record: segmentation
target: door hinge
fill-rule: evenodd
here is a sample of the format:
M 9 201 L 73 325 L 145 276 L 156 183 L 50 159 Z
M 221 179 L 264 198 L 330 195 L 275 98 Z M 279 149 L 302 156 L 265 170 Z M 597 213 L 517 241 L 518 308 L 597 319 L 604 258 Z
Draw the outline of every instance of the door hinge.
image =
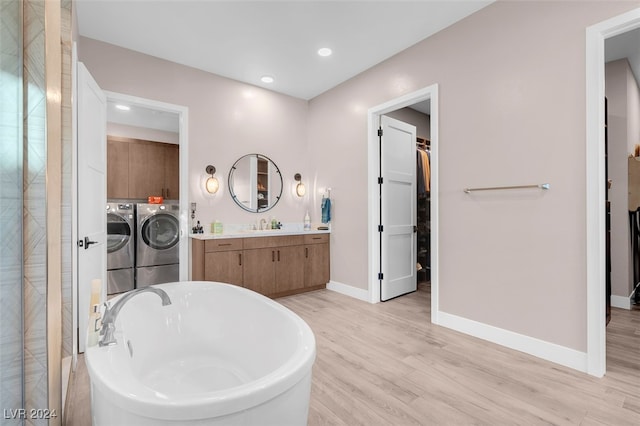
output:
M 380 272 L 378 275 L 378 279 L 381 280 L 383 280 L 383 273 Z
M 379 128 L 378 131 L 378 135 L 379 137 L 383 136 L 383 132 L 382 128 Z
M 383 184 L 383 177 L 378 177 L 378 184 Z
M 383 225 L 379 225 L 378 228 L 378 232 L 383 232 Z

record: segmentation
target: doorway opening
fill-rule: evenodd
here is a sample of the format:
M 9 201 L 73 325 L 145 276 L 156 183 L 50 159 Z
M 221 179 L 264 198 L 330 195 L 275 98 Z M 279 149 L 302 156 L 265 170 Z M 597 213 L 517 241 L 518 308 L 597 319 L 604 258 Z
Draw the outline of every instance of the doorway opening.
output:
M 181 106 L 108 91 L 102 91 L 107 102 L 122 104 L 154 111 L 158 111 L 177 115 L 178 125 L 179 179 L 180 200 L 178 206 L 179 212 L 176 216 L 178 217 L 179 240 L 177 244 L 179 248 L 179 269 L 178 273 L 180 281 L 188 280 L 189 276 L 188 211 L 188 173 L 189 169 L 188 158 L 188 107 Z M 74 352 L 72 364 L 76 364 L 76 355 L 84 350 L 84 344 L 80 344 L 86 326 L 80 319 L 79 312 L 84 312 L 87 304 L 82 302 L 89 300 L 90 287 L 79 285 L 79 279 L 77 273 L 73 278 L 73 330 L 75 330 L 73 341 Z M 101 218 L 92 218 L 98 221 L 105 221 L 106 217 L 104 207 L 106 203 L 106 193 L 102 203 L 103 207 L 99 209 Z M 74 201 L 74 212 L 78 211 L 78 197 Z M 78 213 L 74 213 L 73 223 L 78 224 Z M 106 285 L 103 285 L 102 295 L 106 295 Z M 73 185 L 77 186 L 77 173 Z M 106 121 L 103 128 L 106 134 Z M 102 279 L 103 283 L 106 283 L 106 279 Z M 77 149 L 77 143 L 73 149 Z M 103 167 L 106 171 L 106 163 Z M 78 255 L 74 252 L 74 258 Z M 106 258 L 104 263 L 106 267 Z
M 188 183 L 188 141 L 187 132 L 188 108 L 186 107 L 128 95 L 113 92 L 105 91 L 108 104 L 121 104 L 130 106 L 144 111 L 157 112 L 157 117 L 169 117 L 166 119 L 177 120 L 177 125 L 179 160 L 179 204 L 180 218 L 179 222 L 180 236 L 179 246 L 180 258 L 179 274 L 180 280 L 187 280 L 189 272 L 188 241 L 188 232 L 189 224 L 187 219 L 188 215 L 188 196 L 189 192 Z M 164 198 L 171 198 L 171 194 L 169 196 Z
M 372 108 L 368 112 L 368 127 L 369 131 L 368 142 L 368 191 L 369 197 L 368 214 L 369 236 L 368 240 L 369 278 L 369 302 L 374 303 L 381 302 L 380 279 L 381 265 L 385 264 L 386 251 L 381 249 L 381 241 L 379 229 L 381 222 L 381 204 L 379 180 L 380 165 L 381 157 L 378 132 L 381 117 L 410 106 L 420 104 L 429 106 L 430 126 L 430 200 L 429 204 L 430 238 L 428 250 L 430 256 L 429 275 L 431 291 L 431 322 L 437 325 L 438 313 L 438 85 L 434 84 Z
M 601 378 L 606 372 L 606 278 L 607 273 L 606 256 L 606 203 L 605 124 L 605 40 L 635 29 L 640 28 L 640 9 L 636 9 L 587 28 L 586 33 L 586 165 L 587 272 L 587 373 Z

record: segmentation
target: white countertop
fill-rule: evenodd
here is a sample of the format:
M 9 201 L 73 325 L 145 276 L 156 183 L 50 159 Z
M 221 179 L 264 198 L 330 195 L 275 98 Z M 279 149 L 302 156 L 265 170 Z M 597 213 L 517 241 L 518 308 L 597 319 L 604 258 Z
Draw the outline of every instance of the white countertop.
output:
M 202 240 L 216 239 L 233 238 L 246 238 L 257 237 L 280 236 L 296 235 L 319 234 L 329 234 L 331 230 L 318 230 L 316 226 L 311 229 L 306 231 L 298 229 L 279 229 L 257 230 L 230 230 L 221 234 L 215 234 L 208 232 L 197 234 L 191 233 L 188 235 L 192 238 Z

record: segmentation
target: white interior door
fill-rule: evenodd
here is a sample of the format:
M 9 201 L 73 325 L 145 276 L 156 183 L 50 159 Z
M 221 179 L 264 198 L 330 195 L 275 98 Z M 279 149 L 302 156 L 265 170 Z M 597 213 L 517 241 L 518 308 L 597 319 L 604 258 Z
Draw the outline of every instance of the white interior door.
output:
M 416 269 L 416 127 L 383 115 L 381 121 L 380 152 L 380 164 L 382 181 L 381 188 L 381 288 L 380 294 L 383 301 L 417 290 Z
M 90 307 L 91 281 L 99 278 L 102 283 L 102 301 L 106 300 L 106 176 L 106 97 L 84 65 L 79 62 L 77 69 L 77 163 L 77 196 L 78 256 L 77 260 L 78 270 L 78 340 L 79 352 L 85 352 L 85 339 Z

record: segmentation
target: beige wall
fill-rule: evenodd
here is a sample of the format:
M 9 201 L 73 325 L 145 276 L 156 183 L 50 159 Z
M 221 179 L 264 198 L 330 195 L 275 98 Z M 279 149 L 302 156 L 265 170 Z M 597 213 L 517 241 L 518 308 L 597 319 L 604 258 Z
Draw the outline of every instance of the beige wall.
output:
M 367 289 L 367 191 L 367 136 L 366 115 L 369 108 L 435 83 L 439 84 L 440 236 L 440 309 L 445 312 L 581 351 L 586 351 L 585 96 L 585 27 L 638 6 L 638 2 L 497 2 L 309 102 L 309 148 L 322 184 L 331 185 L 340 212 L 334 221 L 341 232 L 332 235 L 332 280 Z M 492 193 L 466 196 L 461 189 L 470 186 L 512 185 L 551 182 L 550 192 Z M 349 170 L 349 185 L 345 185 L 345 170 Z
M 189 169 L 189 202 L 197 202 L 197 218 L 205 225 L 217 219 L 225 223 L 255 223 L 257 219 L 274 217 L 283 222 L 302 222 L 307 201 L 293 196 L 293 175 L 299 172 L 308 183 L 307 128 L 307 102 L 215 75 L 90 39 L 80 37 L 79 60 L 83 62 L 101 87 L 106 90 L 188 107 Z M 277 206 L 266 213 L 258 215 L 246 212 L 236 205 L 228 193 L 227 179 L 230 168 L 239 157 L 251 153 L 261 153 L 272 159 L 279 166 L 284 182 L 283 196 Z M 215 197 L 205 195 L 201 182 L 208 164 L 215 165 L 222 187 Z
M 334 203 L 331 270 L 332 280 L 361 289 L 367 289 L 367 237 L 367 109 L 434 83 L 439 84 L 440 222 L 440 307 L 442 311 L 577 350 L 586 351 L 585 80 L 585 28 L 640 5 L 636 2 L 498 2 L 308 102 L 302 101 L 88 39 L 81 39 L 80 57 L 104 89 L 187 106 L 189 110 L 190 201 L 199 202 L 198 215 L 205 223 L 215 218 L 236 223 L 255 221 L 255 216 L 239 210 L 224 191 L 213 199 L 204 198 L 197 182 L 207 163 L 214 164 L 224 177 L 236 158 L 258 150 L 277 161 L 285 179 L 285 198 L 272 212 L 282 221 L 299 221 L 307 204 L 317 207 L 320 190 L 331 186 Z M 468 186 L 514 185 L 551 182 L 551 191 L 465 195 L 461 189 Z M 297 171 L 311 184 L 308 199 L 301 203 L 287 191 Z M 312 208 L 312 220 L 317 220 L 316 208 Z

